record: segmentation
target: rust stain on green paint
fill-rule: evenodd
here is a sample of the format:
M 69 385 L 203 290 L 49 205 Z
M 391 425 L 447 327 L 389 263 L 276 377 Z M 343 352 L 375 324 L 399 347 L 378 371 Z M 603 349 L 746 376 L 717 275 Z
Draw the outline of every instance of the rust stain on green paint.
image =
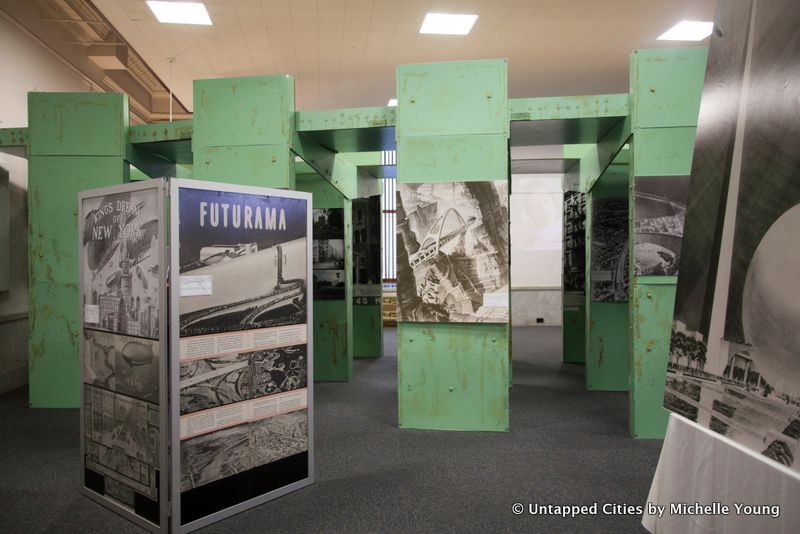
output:
M 598 343 L 599 345 L 597 364 L 601 367 L 604 359 L 604 338 L 603 336 L 599 336 Z

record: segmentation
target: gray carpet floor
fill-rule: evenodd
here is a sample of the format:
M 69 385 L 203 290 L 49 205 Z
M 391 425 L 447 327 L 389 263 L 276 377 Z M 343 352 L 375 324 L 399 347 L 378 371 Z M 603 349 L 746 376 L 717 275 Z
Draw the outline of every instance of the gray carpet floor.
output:
M 386 356 L 378 360 L 356 360 L 353 382 L 315 385 L 316 484 L 206 528 L 201 532 L 342 532 L 642 532 L 639 515 L 589 516 L 570 518 L 511 513 L 513 503 L 588 505 L 594 503 L 644 504 L 662 442 L 634 440 L 627 433 L 628 394 L 585 391 L 583 366 L 560 363 L 560 329 L 556 327 L 514 328 L 513 387 L 510 394 L 510 433 L 492 433 L 401 430 L 397 428 L 396 347 L 395 330 L 386 329 Z M 79 423 L 78 410 L 27 409 L 25 389 L 0 396 L 0 431 L 2 462 L 0 477 L 0 532 L 143 532 L 134 525 L 80 495 Z

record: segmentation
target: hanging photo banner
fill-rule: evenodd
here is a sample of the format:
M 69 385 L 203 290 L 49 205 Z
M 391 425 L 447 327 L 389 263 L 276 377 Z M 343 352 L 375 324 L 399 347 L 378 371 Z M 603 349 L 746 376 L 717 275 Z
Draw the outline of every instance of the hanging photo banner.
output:
M 398 322 L 479 322 L 504 323 L 509 321 L 509 268 L 508 183 L 503 181 L 411 184 L 399 183 L 397 191 L 397 296 Z
M 381 248 L 382 216 L 381 195 L 352 200 L 353 238 L 353 304 L 358 305 L 380 305 L 382 293 Z
M 730 3 L 737 14 L 722 32 L 712 36 L 694 155 L 664 399 L 665 407 L 793 470 L 800 471 L 800 246 L 800 181 L 796 172 L 800 165 L 800 121 L 796 112 L 800 91 L 797 69 L 800 45 L 794 22 L 800 15 L 800 6 L 794 1 L 760 2 L 751 10 L 748 2 Z

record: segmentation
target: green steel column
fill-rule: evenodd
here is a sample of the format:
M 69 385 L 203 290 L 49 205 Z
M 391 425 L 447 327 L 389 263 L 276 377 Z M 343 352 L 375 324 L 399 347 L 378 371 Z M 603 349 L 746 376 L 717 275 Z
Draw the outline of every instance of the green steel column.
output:
M 630 80 L 632 119 L 632 153 L 630 205 L 631 231 L 635 218 L 633 190 L 639 178 L 653 176 L 686 176 L 690 174 L 693 149 L 707 54 L 706 48 L 638 50 L 630 58 Z M 662 407 L 677 276 L 637 276 L 633 267 L 636 258 L 633 230 L 629 235 L 631 293 L 629 350 L 630 370 L 630 432 L 636 438 L 663 438 L 669 413 Z
M 267 187 L 294 189 L 294 156 L 290 149 L 294 127 L 294 81 L 291 76 L 275 76 L 194 80 L 193 135 L 192 139 L 193 161 L 193 177 L 197 179 Z
M 398 183 L 508 180 L 508 142 L 509 130 L 507 84 L 507 62 L 502 59 L 399 66 L 397 70 L 397 161 Z M 400 427 L 457 430 L 507 431 L 509 418 L 508 390 L 509 374 L 510 323 L 402 323 L 398 324 L 398 406 Z
M 30 404 L 34 407 L 79 407 L 79 368 L 78 345 L 79 324 L 78 265 L 77 251 L 78 247 L 77 193 L 89 189 L 122 183 L 128 179 L 128 165 L 123 163 L 128 125 L 128 101 L 126 96 L 112 93 L 29 93 L 28 108 L 30 141 L 28 153 L 29 167 L 29 340 Z
M 352 264 L 352 219 L 351 200 L 347 199 L 327 180 L 317 174 L 297 174 L 297 190 L 313 193 L 313 208 L 344 208 L 345 238 L 344 248 L 345 268 L 345 300 L 323 300 L 315 299 L 313 303 L 314 363 L 314 381 L 350 381 L 353 370 L 353 341 Z
M 603 391 L 626 391 L 628 387 L 628 363 L 627 352 L 628 314 L 629 302 L 604 302 L 593 300 L 591 287 L 594 268 L 591 255 L 592 243 L 595 238 L 593 215 L 596 209 L 596 202 L 600 199 L 610 198 L 625 199 L 628 195 L 628 164 L 612 164 L 600 177 L 587 194 L 586 201 L 586 330 L 587 334 L 585 366 L 585 382 L 588 390 Z

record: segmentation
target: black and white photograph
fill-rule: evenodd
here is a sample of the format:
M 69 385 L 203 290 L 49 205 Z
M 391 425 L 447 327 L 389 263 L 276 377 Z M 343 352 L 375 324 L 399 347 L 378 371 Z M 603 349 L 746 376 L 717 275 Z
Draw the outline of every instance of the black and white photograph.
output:
M 565 292 L 578 292 L 583 293 L 585 289 L 585 260 L 586 256 L 585 245 L 585 194 L 577 191 L 567 191 L 564 195 L 564 273 L 563 286 Z
M 307 387 L 307 368 L 306 345 L 291 346 L 183 362 L 180 367 L 180 411 L 181 415 L 281 392 Z
M 158 426 L 158 409 L 157 405 L 89 385 L 84 385 L 84 407 L 86 418 L 85 446 L 86 458 L 86 467 L 104 476 L 106 480 L 113 479 L 152 499 L 157 499 L 157 484 L 159 431 Z M 125 488 L 119 488 L 121 499 L 127 494 Z
M 250 424 L 241 424 L 196 437 L 182 442 L 180 448 L 181 462 L 181 491 L 186 491 L 235 474 L 247 471 L 253 467 L 252 461 L 250 431 Z
M 304 409 L 264 419 L 251 424 L 252 442 L 253 467 L 267 464 L 308 450 L 308 411 Z
M 154 339 L 158 338 L 159 314 L 159 251 L 158 234 L 160 213 L 157 190 L 151 189 L 84 199 L 82 205 L 84 215 L 82 237 L 81 259 L 83 272 L 82 289 L 82 311 L 85 327 L 105 331 Z
M 312 245 L 312 266 L 314 270 L 340 270 L 344 269 L 344 239 L 314 239 Z
M 593 200 L 592 208 L 591 247 L 591 297 L 593 301 L 604 302 L 624 302 L 628 300 L 628 200 L 624 198 L 598 198 Z
M 181 188 L 179 197 L 180 217 L 179 247 L 181 296 L 180 303 L 180 336 L 185 337 L 301 323 L 306 322 L 307 278 L 307 201 L 302 199 Z
M 88 329 L 83 329 L 83 350 L 84 382 L 132 397 L 151 402 L 158 402 L 159 382 L 159 368 L 160 362 L 158 341 L 115 334 Z
M 314 300 L 341 300 L 345 298 L 345 270 L 313 270 L 313 276 Z
M 677 276 L 679 271 L 680 252 L 686 215 L 689 190 L 689 176 L 636 176 L 634 186 L 634 266 L 636 274 L 640 276 Z
M 397 195 L 397 294 L 398 320 L 409 322 L 492 322 L 503 323 L 509 320 L 508 300 L 509 288 L 508 182 L 503 181 L 398 184 Z
M 312 216 L 312 230 L 314 239 L 344 239 L 344 208 L 314 208 Z
M 714 104 L 711 114 L 705 99 L 701 105 L 697 144 L 706 148 L 696 153 L 692 173 L 665 392 L 665 407 L 737 442 L 793 470 L 800 471 L 800 366 L 797 349 L 800 344 L 800 245 L 797 234 L 800 223 L 800 183 L 795 170 L 800 166 L 800 123 L 795 110 L 800 89 L 777 74 L 795 69 L 800 46 L 792 20 L 800 15 L 800 6 L 793 2 L 780 1 L 755 11 L 750 69 L 744 66 L 748 29 L 745 16 L 725 34 L 712 37 L 705 93 L 717 90 L 721 80 L 726 80 L 737 98 Z M 750 70 L 749 91 L 743 95 L 745 121 L 737 131 L 738 101 L 743 88 L 742 75 Z M 711 142 L 705 137 L 719 134 L 720 127 L 730 133 L 729 143 Z M 735 209 L 719 209 L 727 196 L 736 199 Z M 742 143 L 740 148 L 735 145 L 733 131 Z M 716 163 L 704 169 L 705 159 Z
M 357 305 L 368 304 L 379 305 L 382 292 L 381 247 L 382 216 L 381 201 L 381 195 L 352 200 L 353 224 L 353 302 Z
M 186 440 L 181 442 L 181 491 L 186 491 L 300 453 L 308 451 L 308 415 L 307 408 L 246 423 L 240 424 Z

